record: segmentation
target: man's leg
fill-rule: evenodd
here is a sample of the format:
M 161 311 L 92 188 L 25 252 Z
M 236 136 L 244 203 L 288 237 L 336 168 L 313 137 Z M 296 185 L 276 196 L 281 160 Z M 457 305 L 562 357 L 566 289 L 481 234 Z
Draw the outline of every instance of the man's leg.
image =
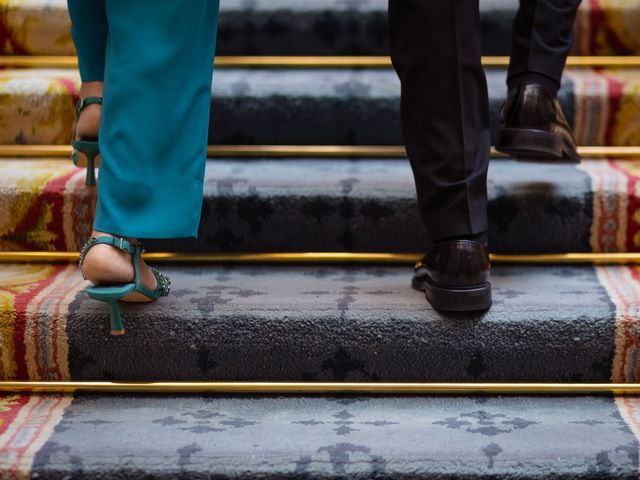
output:
M 529 83 L 537 83 L 548 89 L 555 95 L 560 87 L 561 79 L 567 57 L 573 45 L 574 35 L 573 27 L 580 0 L 521 0 L 519 9 L 513 25 L 512 49 L 507 82 L 510 88 Z
M 548 159 L 579 161 L 572 132 L 556 99 L 567 57 L 573 45 L 573 25 L 580 0 L 522 0 L 513 27 L 512 52 L 507 81 L 509 93 L 503 112 L 503 127 L 499 132 L 496 145 L 499 150 L 522 157 L 540 157 Z
M 401 111 L 404 140 L 416 182 L 420 211 L 432 243 L 422 268 L 427 276 L 413 285 L 427 290 L 427 296 L 436 308 L 469 310 L 489 308 L 490 292 L 480 301 L 476 297 L 470 302 L 457 290 L 478 284 L 488 285 L 483 269 L 489 265 L 484 244 L 487 227 L 487 190 L 486 186 L 490 141 L 486 79 L 481 65 L 479 5 L 477 0 L 389 0 L 390 46 L 392 61 L 401 81 Z M 457 299 L 457 308 L 448 301 L 429 298 L 429 286 L 446 290 Z M 461 257 L 476 259 L 455 271 L 454 265 Z M 482 272 L 476 271 L 479 264 Z

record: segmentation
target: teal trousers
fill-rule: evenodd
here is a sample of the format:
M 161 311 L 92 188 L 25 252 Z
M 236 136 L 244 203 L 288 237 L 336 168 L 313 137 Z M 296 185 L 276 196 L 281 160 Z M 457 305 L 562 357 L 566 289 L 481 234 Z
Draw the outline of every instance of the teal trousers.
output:
M 98 185 L 98 198 L 93 227 L 97 230 L 127 237 L 148 238 L 196 237 L 200 220 L 208 130 L 212 75 L 219 0 L 67 0 L 72 24 L 72 36 L 78 55 L 81 81 L 104 81 L 104 93 L 99 138 L 101 157 Z

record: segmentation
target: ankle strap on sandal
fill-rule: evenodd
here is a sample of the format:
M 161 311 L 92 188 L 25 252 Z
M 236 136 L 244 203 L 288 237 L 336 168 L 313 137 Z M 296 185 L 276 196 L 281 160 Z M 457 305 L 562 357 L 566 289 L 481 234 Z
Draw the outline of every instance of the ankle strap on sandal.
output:
M 102 97 L 95 96 L 92 96 L 79 99 L 76 106 L 76 111 L 78 115 L 88 106 L 93 104 L 102 105 L 103 101 Z
M 131 254 L 135 254 L 137 249 L 142 249 L 142 245 L 140 243 L 134 244 L 122 237 L 116 237 L 103 236 L 99 237 L 92 237 L 94 244 L 105 244 L 113 246 Z

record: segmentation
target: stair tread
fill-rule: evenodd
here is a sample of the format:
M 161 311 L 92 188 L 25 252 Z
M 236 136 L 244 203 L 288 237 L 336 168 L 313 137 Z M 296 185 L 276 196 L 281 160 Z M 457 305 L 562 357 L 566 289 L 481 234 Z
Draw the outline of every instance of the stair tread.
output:
M 154 251 L 209 251 L 266 252 L 299 251 L 421 252 L 427 242 L 415 201 L 415 187 L 407 160 L 289 159 L 269 160 L 217 159 L 207 161 L 200 237 L 196 240 L 166 240 L 148 242 Z M 639 231 L 630 199 L 640 179 L 637 161 L 592 160 L 583 162 L 582 166 L 537 164 L 495 159 L 489 170 L 489 208 L 491 249 L 503 253 L 632 252 L 640 249 L 635 239 Z M 84 171 L 63 160 L 6 160 L 0 160 L 0 193 L 9 215 L 0 238 L 0 249 L 5 250 L 77 251 L 89 236 L 95 191 L 84 188 Z M 608 233 L 617 227 L 627 234 L 614 236 Z
M 210 144 L 311 144 L 402 145 L 399 115 L 399 82 L 392 69 L 218 69 L 214 77 L 209 140 Z M 74 121 L 74 103 L 79 83 L 77 71 L 62 69 L 0 69 L 0 120 L 6 126 L 0 132 L 0 144 L 68 144 Z M 638 145 L 640 137 L 640 124 L 635 106 L 640 102 L 640 69 L 631 68 L 618 70 L 567 69 L 559 99 L 575 132 L 578 145 Z M 506 69 L 487 69 L 490 100 L 491 126 L 494 136 L 500 122 L 499 112 L 506 95 Z
M 0 378 L 29 380 L 108 380 L 375 381 L 514 381 L 582 382 L 636 381 L 637 356 L 631 354 L 639 343 L 631 328 L 638 320 L 637 304 L 640 299 L 640 274 L 634 266 L 571 266 L 495 265 L 491 273 L 495 304 L 486 314 L 448 314 L 431 310 L 422 293 L 410 288 L 411 266 L 351 266 L 161 265 L 173 282 L 171 295 L 149 305 L 121 304 L 127 335 L 115 339 L 109 336 L 108 305 L 87 298 L 77 265 L 3 264 L 3 288 L 8 300 L 0 313 L 9 331 Z
M 215 159 L 207 162 L 199 239 L 149 241 L 150 251 L 204 252 L 209 251 L 263 252 L 346 251 L 375 252 L 420 252 L 427 243 L 415 200 L 415 187 L 407 160 L 291 159 L 236 160 Z M 638 161 L 589 160 L 580 166 L 539 164 L 494 159 L 489 170 L 489 208 L 491 249 L 500 253 L 620 252 L 634 252 L 640 249 L 636 241 L 640 226 L 635 221 L 635 192 L 640 179 L 637 169 Z M 65 160 L 3 159 L 0 163 L 0 194 L 8 214 L 0 236 L 0 250 L 77 251 L 89 235 L 96 192 L 84 187 L 84 172 Z M 618 226 L 625 231 L 625 235 L 614 236 L 609 233 Z
M 266 1 L 222 0 L 217 50 L 218 54 L 233 55 L 357 55 L 361 54 L 380 55 L 388 52 L 386 0 L 321 0 L 301 2 L 297 0 Z M 74 52 L 69 32 L 69 21 L 65 0 L 5 0 L 0 7 L 0 26 L 4 27 L 6 39 L 0 46 L 0 53 L 51 55 L 68 55 Z M 574 52 L 578 54 L 637 54 L 640 50 L 636 26 L 640 17 L 640 3 L 636 0 L 613 2 L 583 2 L 578 11 Z M 507 55 L 511 44 L 511 28 L 518 4 L 516 0 L 486 0 L 480 3 L 483 51 L 489 55 Z
M 199 396 L 45 396 L 0 398 L 0 404 L 8 404 L 7 428 L 16 435 L 0 444 L 0 474 L 21 473 L 43 479 L 82 474 L 83 478 L 131 477 L 143 472 L 146 478 L 330 478 L 335 479 L 378 478 L 425 479 L 570 478 L 632 478 L 637 472 L 638 440 L 638 400 L 634 398 L 499 397 L 495 398 L 411 397 L 299 397 L 289 398 L 255 397 L 246 398 Z M 24 438 L 36 440 L 26 449 L 17 443 Z M 36 420 L 46 428 L 32 429 Z

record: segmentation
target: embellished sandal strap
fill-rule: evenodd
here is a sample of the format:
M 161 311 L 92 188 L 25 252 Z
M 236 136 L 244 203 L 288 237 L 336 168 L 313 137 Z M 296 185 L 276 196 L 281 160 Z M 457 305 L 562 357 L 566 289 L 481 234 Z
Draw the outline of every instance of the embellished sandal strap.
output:
M 156 295 L 159 296 L 168 296 L 171 288 L 171 282 L 168 276 L 162 272 L 153 267 L 148 267 L 156 278 L 157 282 Z
M 78 117 L 82 111 L 88 106 L 93 104 L 102 105 L 103 101 L 102 97 L 95 96 L 92 96 L 79 99 L 76 105 L 76 112 Z
M 163 273 L 152 267 L 148 266 L 148 267 L 154 276 L 156 280 L 157 284 L 156 288 L 153 290 L 150 289 L 138 282 L 136 284 L 136 290 L 146 296 L 153 300 L 155 300 L 161 296 L 168 296 L 171 287 L 171 283 L 168 277 Z

